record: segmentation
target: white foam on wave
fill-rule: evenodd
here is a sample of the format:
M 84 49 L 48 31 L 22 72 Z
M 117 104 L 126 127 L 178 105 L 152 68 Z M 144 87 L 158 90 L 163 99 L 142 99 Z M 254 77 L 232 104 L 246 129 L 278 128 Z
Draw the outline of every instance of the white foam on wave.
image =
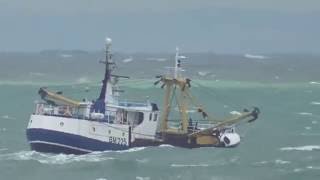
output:
M 137 159 L 135 160 L 139 163 L 145 163 L 149 162 L 149 160 L 145 158 L 143 159 Z
M 246 54 L 245 54 L 244 57 L 250 59 L 261 59 L 259 60 L 263 59 L 267 59 L 268 57 L 261 55 Z
M 313 129 L 309 126 L 306 126 L 305 128 L 306 130 L 310 130 Z
M 45 74 L 44 73 L 36 72 L 30 72 L 30 74 L 29 72 L 30 76 L 45 76 Z
M 308 166 L 305 168 L 309 169 L 320 170 L 320 166 Z
M 277 160 L 269 161 L 263 161 L 252 163 L 255 165 L 262 165 L 271 164 L 282 165 L 289 164 L 292 162 L 280 159 L 275 159 Z
M 161 144 L 163 145 L 159 145 L 159 147 L 168 148 L 173 148 L 175 147 L 169 144 Z
M 320 105 L 320 102 L 314 101 L 313 101 L 309 104 L 316 105 Z
M 298 114 L 304 116 L 312 116 L 314 114 L 307 112 L 300 112 L 296 114 Z
M 8 115 L 2 115 L 1 118 L 5 119 L 9 119 L 14 120 L 15 118 Z
M 172 164 L 169 166 L 174 167 L 180 168 L 187 167 L 209 167 L 209 165 L 207 164 Z
M 165 58 L 160 58 L 150 57 L 152 58 L 148 58 L 146 59 L 150 61 L 154 61 L 163 62 L 168 60 Z
M 199 71 L 198 74 L 199 76 L 203 76 L 203 77 L 208 75 L 212 72 L 208 71 Z
M 320 85 L 320 82 L 310 81 L 309 84 L 318 85 Z
M 93 154 L 94 153 L 83 155 L 76 155 L 56 154 L 46 154 L 33 151 L 20 151 L 20 152 L 5 154 L 1 154 L 0 157 L 0 161 L 1 159 L 8 160 L 25 161 L 32 160 L 37 161 L 43 164 L 66 164 L 76 162 L 98 162 L 115 159 L 115 158 L 107 156 L 103 153 L 101 153 Z
M 302 136 L 320 136 L 320 133 L 301 133 Z
M 88 77 L 81 77 L 77 79 L 76 82 L 77 83 L 81 84 L 85 83 L 89 83 L 90 82 Z
M 280 148 L 280 150 L 285 151 L 307 151 L 320 150 L 320 146 L 318 145 L 309 145 L 305 146 L 291 147 L 286 147 Z
M 135 152 L 141 151 L 147 148 L 148 147 L 134 147 L 136 148 L 131 148 L 127 150 L 114 151 L 120 153 Z M 109 150 L 108 152 L 110 152 Z
M 131 57 L 129 58 L 123 59 L 122 62 L 124 63 L 128 63 L 133 61 L 133 58 Z
M 74 56 L 70 54 L 69 54 L 61 54 L 60 57 L 65 58 L 70 58 Z
M 136 180 L 150 180 L 150 177 L 146 177 L 136 176 Z
M 276 159 L 275 162 L 275 164 L 289 164 L 292 162 L 283 160 L 279 159 Z

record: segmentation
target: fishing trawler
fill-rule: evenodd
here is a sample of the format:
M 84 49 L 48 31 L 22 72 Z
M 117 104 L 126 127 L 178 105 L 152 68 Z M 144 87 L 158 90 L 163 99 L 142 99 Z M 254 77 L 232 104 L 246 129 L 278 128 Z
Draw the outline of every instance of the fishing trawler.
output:
M 144 102 L 138 102 L 122 101 L 119 96 L 118 79 L 129 77 L 112 74 L 115 68 L 115 63 L 112 57 L 111 48 L 112 42 L 110 38 L 106 38 L 106 59 L 101 63 L 105 63 L 105 72 L 99 97 L 94 101 L 88 101 L 85 99 L 78 101 L 63 96 L 61 92 L 54 92 L 50 91 L 46 88 L 41 88 L 38 92 L 42 100 L 36 103 L 36 107 L 35 111 L 31 116 L 26 130 L 27 138 L 32 150 L 51 153 L 82 154 L 98 151 L 119 150 L 125 150 L 133 147 L 150 146 L 155 146 L 163 144 L 169 144 L 175 146 L 190 148 L 203 147 L 234 147 L 240 143 L 240 137 L 235 130 L 235 126 L 242 121 L 251 122 L 258 119 L 259 109 L 255 108 L 250 111 L 246 110 L 228 119 L 212 122 L 205 124 L 198 120 L 192 120 L 189 111 L 188 106 L 192 98 L 190 91 L 191 85 L 191 79 L 182 76 L 181 60 L 186 57 L 179 55 L 178 48 L 175 57 L 175 65 L 170 72 L 164 75 L 157 76 L 158 80 L 154 84 L 162 83 L 161 88 L 165 90 L 164 97 L 164 101 L 161 114 L 157 104 L 146 99 Z M 171 108 L 173 100 L 177 102 L 180 118 L 176 121 L 176 125 L 172 125 L 170 117 Z M 194 104 L 202 119 L 209 121 L 210 117 L 203 106 Z

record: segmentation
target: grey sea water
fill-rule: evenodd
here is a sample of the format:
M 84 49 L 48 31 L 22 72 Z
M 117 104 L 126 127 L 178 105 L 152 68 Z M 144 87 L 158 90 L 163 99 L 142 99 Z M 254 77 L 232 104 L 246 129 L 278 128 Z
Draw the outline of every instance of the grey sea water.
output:
M 262 112 L 260 117 L 255 123 L 241 125 L 238 130 L 241 135 L 242 141 L 238 147 L 229 149 L 215 148 L 208 148 L 186 149 L 169 146 L 134 148 L 126 151 L 100 152 L 84 155 L 45 154 L 31 151 L 26 141 L 25 131 L 30 114 L 34 111 L 34 102 L 38 99 L 37 90 L 44 85 L 54 90 L 62 90 L 66 96 L 80 99 L 85 98 L 94 99 L 98 94 L 103 69 L 97 62 L 102 53 L 68 52 L 63 52 L 64 56 L 59 52 L 45 52 L 38 54 L 5 53 L 0 55 L 0 180 L 22 179 L 35 180 L 41 179 L 100 180 L 134 179 L 139 180 L 182 179 L 217 180 L 224 179 L 228 180 L 238 179 L 242 180 L 255 179 L 286 179 L 291 180 L 310 179 L 318 179 L 320 175 L 320 82 L 318 69 L 320 60 L 317 56 L 301 55 L 270 55 L 265 58 L 256 58 L 233 55 L 199 54 L 189 54 L 190 59 L 185 63 L 186 72 L 192 77 L 193 81 L 192 91 L 199 101 L 204 104 L 214 117 L 222 117 L 230 115 L 230 111 L 237 111 L 254 106 L 259 106 Z M 150 100 L 162 104 L 162 90 L 158 87 L 153 87 L 154 75 L 161 73 L 164 67 L 171 64 L 170 56 L 165 54 L 152 55 L 148 54 L 134 54 L 132 61 L 122 61 L 130 55 L 122 54 L 117 56 L 119 73 L 132 76 L 131 80 L 124 80 L 120 86 L 127 91 L 123 95 L 124 99 L 142 100 L 148 96 Z

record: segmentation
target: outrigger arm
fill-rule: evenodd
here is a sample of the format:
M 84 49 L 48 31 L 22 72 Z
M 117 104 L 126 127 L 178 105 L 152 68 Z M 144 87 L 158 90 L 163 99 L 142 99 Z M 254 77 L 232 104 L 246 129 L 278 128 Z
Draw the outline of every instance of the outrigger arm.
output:
M 247 120 L 248 123 L 250 123 L 256 120 L 257 119 L 260 112 L 259 108 L 256 107 L 255 106 L 251 112 L 248 112 L 248 110 L 245 110 L 242 114 L 223 121 L 214 125 L 214 126 L 198 131 L 193 133 L 189 134 L 189 137 L 196 136 L 200 134 L 204 134 L 213 133 L 215 130 L 224 129 L 224 127 L 226 127 L 238 124 L 239 123 L 242 121 Z M 249 120 L 247 119 L 250 118 Z

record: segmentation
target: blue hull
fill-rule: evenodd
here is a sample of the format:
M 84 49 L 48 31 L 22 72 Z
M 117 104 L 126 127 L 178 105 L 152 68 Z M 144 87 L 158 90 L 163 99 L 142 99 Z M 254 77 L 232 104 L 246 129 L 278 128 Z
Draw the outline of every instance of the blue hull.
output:
M 31 129 L 27 129 L 27 138 L 30 144 L 32 150 L 40 152 L 53 153 L 76 154 L 84 154 L 96 151 L 120 150 L 129 149 L 129 146 L 125 146 L 106 142 L 100 141 L 95 139 L 89 138 L 83 136 L 72 134 L 62 132 L 43 129 L 38 129 L 35 128 Z

